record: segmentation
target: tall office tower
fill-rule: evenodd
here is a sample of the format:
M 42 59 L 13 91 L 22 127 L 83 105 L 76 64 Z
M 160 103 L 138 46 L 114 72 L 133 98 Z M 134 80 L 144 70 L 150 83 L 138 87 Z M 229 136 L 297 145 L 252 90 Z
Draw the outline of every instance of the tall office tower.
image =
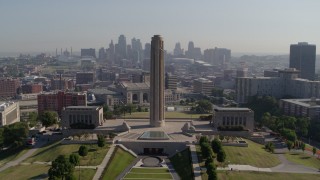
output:
M 98 56 L 99 54 L 98 59 L 101 61 L 105 61 L 107 59 L 107 55 L 105 50 L 102 46 L 99 50 Z
M 108 56 L 108 60 L 112 63 L 115 63 L 115 44 L 114 46 L 112 39 L 110 45 L 109 43 L 109 48 L 107 52 Z
M 176 44 L 174 50 L 174 54 L 173 52 L 174 56 L 179 56 L 183 55 L 183 49 L 181 49 L 181 46 L 179 42 L 177 43 Z
M 118 52 L 116 52 L 120 55 L 121 59 L 123 59 L 127 58 L 127 48 L 126 37 L 124 35 L 120 35 L 118 39 Z
M 298 44 L 294 44 L 290 45 L 290 68 L 295 68 L 300 71 L 300 78 L 311 80 L 315 80 L 315 69 L 316 49 L 316 45 L 312 45 L 307 43 L 308 42 L 299 42 Z
M 159 35 L 155 35 L 152 37 L 151 46 L 151 63 L 150 69 L 151 73 L 150 84 L 150 125 L 154 127 L 161 127 L 165 125 L 164 106 L 164 85 L 165 87 L 164 80 L 164 50 L 162 37 Z

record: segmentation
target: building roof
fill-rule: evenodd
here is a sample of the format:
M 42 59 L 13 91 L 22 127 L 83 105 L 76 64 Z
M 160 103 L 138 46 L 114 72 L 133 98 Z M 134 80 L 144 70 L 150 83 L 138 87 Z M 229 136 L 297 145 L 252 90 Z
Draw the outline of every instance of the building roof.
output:
M 103 94 L 108 95 L 115 95 L 119 93 L 106 89 L 108 88 L 96 88 L 94 89 L 88 89 L 88 93 L 91 93 L 101 95 Z
M 148 83 L 133 83 L 125 82 L 121 82 L 120 85 L 125 88 L 127 88 L 127 90 L 135 90 L 148 89 L 150 88 L 150 84 Z
M 320 99 L 313 99 L 313 100 L 309 98 L 310 99 L 281 99 L 281 101 L 285 101 L 291 103 L 305 107 L 310 108 L 310 107 L 315 108 L 320 108 Z
M 67 106 L 66 109 L 94 109 L 101 108 L 99 106 Z
M 223 107 L 216 107 L 215 106 L 214 111 L 225 112 L 230 111 L 245 112 L 252 112 L 252 110 L 248 108 L 237 108 L 233 107 L 229 108 Z

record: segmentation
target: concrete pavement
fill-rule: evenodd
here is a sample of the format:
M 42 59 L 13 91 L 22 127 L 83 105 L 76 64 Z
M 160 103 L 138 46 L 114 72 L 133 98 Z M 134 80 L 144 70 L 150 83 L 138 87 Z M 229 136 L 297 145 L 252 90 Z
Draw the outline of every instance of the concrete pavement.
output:
M 198 157 L 196 152 L 196 148 L 195 145 L 189 145 L 191 153 L 192 163 L 193 167 L 194 175 L 195 180 L 199 180 L 203 179 L 201 177 L 201 169 L 199 163 Z
M 17 159 L 13 161 L 11 161 L 7 163 L 2 167 L 0 168 L 0 172 L 1 172 L 13 166 L 15 166 L 19 164 L 23 161 L 31 156 L 33 156 L 31 155 L 41 147 L 47 143 L 47 141 L 43 140 L 39 140 L 41 141 L 37 141 L 37 142 L 33 148 L 27 151 L 27 152 Z
M 102 162 L 98 167 L 97 165 L 97 170 L 93 178 L 93 180 L 99 180 L 99 178 L 100 178 L 102 174 L 104 169 L 108 163 L 115 149 L 115 146 L 117 145 L 113 144 L 112 144 L 110 148 Z

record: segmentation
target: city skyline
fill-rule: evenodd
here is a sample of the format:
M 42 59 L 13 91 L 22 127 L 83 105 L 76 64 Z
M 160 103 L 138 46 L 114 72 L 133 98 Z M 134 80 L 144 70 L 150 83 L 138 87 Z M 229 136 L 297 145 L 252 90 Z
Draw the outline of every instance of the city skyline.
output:
M 94 48 L 107 47 L 111 40 L 116 41 L 119 35 L 124 34 L 128 42 L 134 37 L 140 39 L 143 44 L 149 42 L 149 38 L 154 34 L 161 34 L 164 39 L 166 48 L 169 52 L 173 51 L 176 42 L 180 42 L 182 48 L 186 50 L 189 41 L 193 41 L 202 51 L 208 48 L 220 47 L 230 49 L 236 53 L 262 53 L 289 54 L 289 45 L 299 42 L 308 42 L 316 45 L 320 44 L 320 37 L 316 35 L 320 31 L 320 26 L 316 19 L 320 14 L 316 8 L 320 5 L 318 1 L 280 1 L 257 2 L 252 0 L 240 1 L 215 1 L 189 2 L 169 1 L 153 2 L 144 0 L 140 1 L 122 1 L 118 2 L 102 1 L 70 1 L 64 2 L 31 0 L 27 2 L 15 1 L 1 1 L 0 12 L 0 19 L 2 26 L 0 33 L 0 53 L 49 52 L 54 52 L 56 48 L 73 48 L 75 52 L 79 52 L 81 48 Z M 158 11 L 153 10 L 156 6 Z

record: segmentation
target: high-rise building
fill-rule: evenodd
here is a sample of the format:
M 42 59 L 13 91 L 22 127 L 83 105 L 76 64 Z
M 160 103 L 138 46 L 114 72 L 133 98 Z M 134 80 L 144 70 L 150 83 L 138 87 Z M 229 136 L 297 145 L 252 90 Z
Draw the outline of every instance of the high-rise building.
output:
M 214 87 L 214 86 L 213 82 L 207 79 L 203 78 L 198 78 L 193 81 L 193 91 L 196 93 L 200 93 L 204 95 L 210 95 L 212 94 L 212 90 Z
M 121 59 L 126 58 L 127 58 L 127 48 L 126 37 L 124 35 L 120 35 L 118 39 L 118 50 L 117 48 L 118 52 L 117 52 L 119 56 L 120 54 Z
M 150 69 L 151 73 L 150 84 L 150 125 L 154 127 L 161 127 L 165 125 L 164 106 L 165 105 L 164 98 L 164 49 L 162 37 L 159 35 L 155 35 L 152 37 L 151 46 L 151 63 Z
M 181 46 L 179 42 L 177 43 L 176 44 L 174 50 L 174 54 L 173 52 L 174 56 L 179 56 L 183 55 L 183 49 L 181 49 Z
M 165 89 L 176 90 L 177 88 L 177 81 L 178 83 L 177 76 L 175 75 L 170 73 L 166 73 L 165 76 Z
M 307 43 L 308 42 L 299 42 L 298 44 L 294 44 L 290 45 L 290 68 L 295 68 L 300 71 L 300 78 L 304 79 L 313 80 L 315 79 L 315 70 L 316 50 L 316 45 L 312 45 Z
M 81 49 L 81 56 L 83 57 L 87 57 L 85 56 L 89 57 L 88 56 L 96 58 L 96 56 L 95 49 L 91 48 L 87 49 Z

